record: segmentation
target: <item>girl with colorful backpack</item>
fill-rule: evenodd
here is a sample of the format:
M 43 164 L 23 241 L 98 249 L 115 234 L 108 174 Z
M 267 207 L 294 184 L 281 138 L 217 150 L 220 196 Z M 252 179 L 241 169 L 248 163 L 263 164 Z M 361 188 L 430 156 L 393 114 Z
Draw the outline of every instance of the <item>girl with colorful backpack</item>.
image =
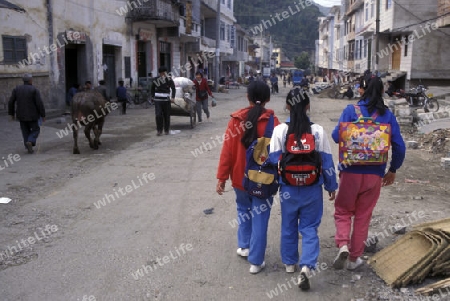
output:
M 379 77 L 371 77 L 367 71 L 360 84 L 363 94 L 357 105 L 349 105 L 343 110 L 338 123 L 332 133 L 333 140 L 340 145 L 340 158 L 344 158 L 343 151 L 346 143 L 342 139 L 345 134 L 344 127 L 358 120 L 358 124 L 370 117 L 371 124 L 380 123 L 379 127 L 388 128 L 389 132 L 385 134 L 387 141 L 392 147 L 392 159 L 388 170 L 386 173 L 387 161 L 387 148 L 385 159 L 375 164 L 371 162 L 365 163 L 361 160 L 370 160 L 372 153 L 376 153 L 379 149 L 371 150 L 362 138 L 356 141 L 356 148 L 351 152 L 361 154 L 339 165 L 340 188 L 335 201 L 335 212 L 334 216 L 336 229 L 335 242 L 339 251 L 333 263 L 334 269 L 343 269 L 345 265 L 348 270 L 353 270 L 365 263 L 360 257 L 363 253 L 373 210 L 378 200 L 382 186 L 387 186 L 394 183 L 396 171 L 401 167 L 405 157 L 405 145 L 395 116 L 385 105 L 382 97 L 384 88 L 383 83 Z M 378 125 L 371 126 L 372 130 Z M 380 130 L 373 134 L 379 134 Z M 378 137 L 374 136 L 373 141 Z

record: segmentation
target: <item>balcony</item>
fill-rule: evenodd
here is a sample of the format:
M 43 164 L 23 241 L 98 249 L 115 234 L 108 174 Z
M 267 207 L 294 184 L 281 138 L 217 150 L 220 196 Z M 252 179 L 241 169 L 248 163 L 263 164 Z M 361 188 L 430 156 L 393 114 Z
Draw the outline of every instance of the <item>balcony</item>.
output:
M 437 25 L 440 27 L 450 27 L 450 4 L 448 0 L 438 0 L 438 15 L 439 19 L 437 19 Z
M 216 40 L 214 39 L 209 38 L 205 36 L 202 36 L 201 39 L 201 43 L 205 46 L 209 48 L 216 48 Z
M 357 11 L 360 7 L 364 5 L 364 0 L 356 0 L 356 2 L 349 6 L 346 13 L 346 16 L 352 15 L 355 11 Z
M 153 0 L 139 5 L 134 2 L 135 6 L 128 12 L 127 17 L 129 19 L 133 22 L 148 21 L 153 24 L 156 24 L 157 27 L 167 27 L 178 26 L 180 18 L 178 6 L 174 5 L 171 0 Z

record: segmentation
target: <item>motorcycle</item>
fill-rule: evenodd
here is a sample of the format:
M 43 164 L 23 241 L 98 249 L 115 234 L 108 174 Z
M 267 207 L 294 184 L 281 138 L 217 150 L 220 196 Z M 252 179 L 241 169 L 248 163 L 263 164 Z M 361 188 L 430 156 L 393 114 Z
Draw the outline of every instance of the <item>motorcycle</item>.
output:
M 423 85 L 419 85 L 415 88 L 411 88 L 409 92 L 405 92 L 405 91 L 401 89 L 391 93 L 398 98 L 405 98 L 409 104 L 410 107 L 422 107 L 425 112 L 437 112 L 439 109 L 439 104 L 437 99 L 433 98 L 433 94 L 426 94 L 427 89 Z

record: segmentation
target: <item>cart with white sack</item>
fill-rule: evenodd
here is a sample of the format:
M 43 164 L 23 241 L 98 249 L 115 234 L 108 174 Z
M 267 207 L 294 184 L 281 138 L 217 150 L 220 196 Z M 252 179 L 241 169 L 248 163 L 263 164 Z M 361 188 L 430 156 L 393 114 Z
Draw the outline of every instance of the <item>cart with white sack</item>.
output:
M 184 116 L 190 118 L 190 124 L 191 128 L 195 128 L 196 122 L 195 99 L 193 99 L 193 95 L 195 91 L 194 84 L 190 79 L 182 77 L 178 77 L 173 79 L 174 83 L 175 83 L 176 91 L 174 103 L 171 103 L 171 116 Z

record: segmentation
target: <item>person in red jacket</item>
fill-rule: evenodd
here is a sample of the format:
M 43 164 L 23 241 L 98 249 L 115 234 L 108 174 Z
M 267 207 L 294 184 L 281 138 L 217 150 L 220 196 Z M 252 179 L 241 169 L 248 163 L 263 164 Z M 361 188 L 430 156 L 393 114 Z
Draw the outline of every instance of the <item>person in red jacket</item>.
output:
M 221 152 L 217 175 L 218 182 L 216 188 L 217 194 L 222 195 L 225 190 L 225 183 L 230 178 L 236 195 L 238 232 L 238 245 L 237 254 L 243 257 L 247 257 L 250 264 L 250 273 L 256 274 L 262 270 L 265 266 L 264 258 L 267 241 L 267 230 L 273 198 L 265 199 L 250 196 L 244 189 L 243 184 L 244 173 L 246 161 L 246 150 L 254 140 L 263 135 L 270 116 L 275 114 L 273 110 L 264 108 L 270 100 L 270 89 L 268 85 L 261 81 L 255 81 L 249 84 L 247 97 L 250 106 L 232 113 L 232 114 L 223 138 L 224 140 Z M 274 127 L 279 124 L 278 118 L 274 116 Z
M 205 78 L 203 78 L 203 74 L 200 72 L 196 72 L 196 78 L 194 82 L 196 89 L 196 110 L 198 117 L 198 122 L 202 124 L 202 108 L 206 115 L 209 122 L 210 114 L 208 107 L 208 95 L 212 97 L 213 97 L 212 93 Z

